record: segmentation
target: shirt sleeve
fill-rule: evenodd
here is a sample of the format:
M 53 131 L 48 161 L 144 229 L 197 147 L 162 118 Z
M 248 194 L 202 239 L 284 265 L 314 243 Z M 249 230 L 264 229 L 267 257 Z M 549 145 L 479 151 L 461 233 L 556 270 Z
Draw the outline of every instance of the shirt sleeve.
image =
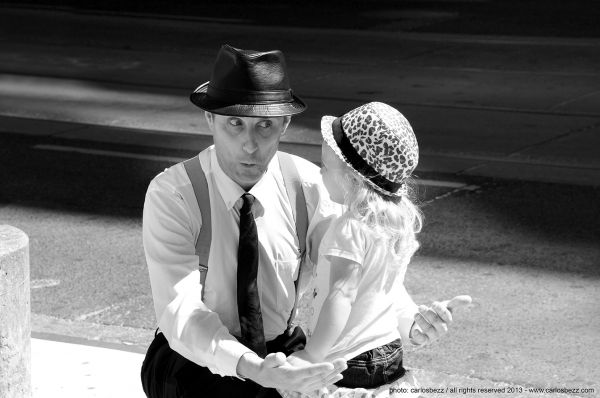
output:
M 347 259 L 360 264 L 364 264 L 364 257 L 367 250 L 367 246 L 366 237 L 364 232 L 357 221 L 353 220 L 348 217 L 341 217 L 332 223 L 323 240 L 321 245 L 320 254 L 324 256 L 333 256 Z
M 198 266 L 198 258 L 195 254 L 195 237 L 192 229 L 190 211 L 181 194 L 167 184 L 158 184 L 155 178 L 149 186 L 145 200 L 143 216 L 143 242 L 149 273 L 153 297 L 159 328 L 164 334 L 171 348 L 191 361 L 208 368 L 214 373 L 224 376 L 237 376 L 236 370 L 238 362 L 242 355 L 251 351 L 236 340 L 222 323 L 218 315 L 207 307 L 201 300 L 201 289 Z

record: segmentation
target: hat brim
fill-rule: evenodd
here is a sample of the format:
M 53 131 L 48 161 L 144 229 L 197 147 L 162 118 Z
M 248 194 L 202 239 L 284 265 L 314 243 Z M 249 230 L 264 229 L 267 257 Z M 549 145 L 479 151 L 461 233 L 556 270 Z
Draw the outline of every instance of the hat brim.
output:
M 406 194 L 406 188 L 401 188 L 395 192 L 390 192 L 384 189 L 383 189 L 367 178 L 350 163 L 345 156 L 339 146 L 334 136 L 333 128 L 333 124 L 337 117 L 333 116 L 323 116 L 321 119 L 321 133 L 325 142 L 332 150 L 340 160 L 371 186 L 375 190 L 387 196 L 400 197 Z
M 308 106 L 297 96 L 292 94 L 292 102 L 276 103 L 250 104 L 242 104 L 222 102 L 208 96 L 207 92 L 209 81 L 200 86 L 189 96 L 192 103 L 203 110 L 222 115 L 256 117 L 264 116 L 268 117 L 287 116 L 298 114 L 306 110 Z

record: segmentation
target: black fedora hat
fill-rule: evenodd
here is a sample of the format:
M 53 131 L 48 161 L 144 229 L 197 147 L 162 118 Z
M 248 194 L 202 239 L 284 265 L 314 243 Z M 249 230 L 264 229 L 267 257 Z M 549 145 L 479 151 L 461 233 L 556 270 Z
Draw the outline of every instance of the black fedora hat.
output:
M 200 108 L 210 112 L 224 115 L 247 116 L 281 116 L 297 114 L 303 112 L 306 108 L 305 103 L 298 97 L 293 94 L 288 78 L 284 56 L 281 51 L 277 50 L 262 52 L 238 49 L 228 45 L 223 45 L 220 50 L 215 61 L 210 81 L 199 86 L 190 96 L 191 102 Z

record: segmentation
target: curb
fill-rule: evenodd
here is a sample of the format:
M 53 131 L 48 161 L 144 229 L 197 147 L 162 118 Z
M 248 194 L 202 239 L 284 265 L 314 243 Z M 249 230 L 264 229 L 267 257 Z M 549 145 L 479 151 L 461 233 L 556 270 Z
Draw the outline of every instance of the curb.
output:
M 136 353 L 144 353 L 154 337 L 155 330 L 146 329 L 121 326 L 107 325 L 81 321 L 67 320 L 40 314 L 32 314 L 31 318 L 32 328 L 32 337 L 45 340 L 107 348 Z

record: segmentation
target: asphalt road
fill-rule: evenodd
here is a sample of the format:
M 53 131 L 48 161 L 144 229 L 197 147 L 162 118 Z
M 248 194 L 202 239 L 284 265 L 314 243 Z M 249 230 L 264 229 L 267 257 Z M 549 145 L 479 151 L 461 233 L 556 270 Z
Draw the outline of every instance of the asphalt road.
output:
M 231 43 L 244 48 L 280 48 L 286 53 L 293 82 L 300 96 L 309 103 L 308 111 L 293 122 L 286 140 L 320 145 L 319 121 L 323 114 L 340 114 L 366 101 L 379 100 L 395 106 L 409 118 L 419 138 L 422 167 L 464 174 L 591 185 L 600 180 L 599 161 L 597 155 L 600 101 L 598 68 L 600 53 L 596 39 L 517 38 L 412 34 L 395 34 L 386 32 L 310 29 L 216 23 L 171 19 L 131 18 L 63 12 L 34 12 L 15 9 L 0 10 L 0 122 L 11 132 L 25 119 L 74 123 L 78 126 L 62 126 L 48 133 L 78 139 L 132 140 L 145 134 L 133 134 L 130 129 L 194 135 L 206 129 L 203 119 L 187 98 L 191 89 L 208 78 L 218 44 Z M 95 133 L 95 125 L 114 126 L 116 130 L 104 136 Z M 146 134 L 141 140 L 156 140 L 156 134 Z
M 28 0 L 25 7 L 37 5 L 74 11 L 89 12 L 105 11 L 119 13 L 139 13 L 188 18 L 243 24 L 252 24 L 264 26 L 295 26 L 331 29 L 345 29 L 396 32 L 425 32 L 517 36 L 578 37 L 600 37 L 600 28 L 597 22 L 600 15 L 596 0 L 546 0 L 542 2 L 535 0 L 508 1 L 500 0 L 450 0 L 434 1 L 412 0 L 330 0 L 326 1 L 312 0 L 281 0 L 275 3 L 267 0 L 254 1 L 251 8 L 244 0 L 228 0 L 200 2 L 191 0 L 179 1 L 175 3 L 167 1 L 124 1 L 113 0 L 98 2 L 82 2 L 71 0 Z M 18 6 L 24 6 L 16 2 L 7 1 Z
M 600 214 L 597 204 L 600 199 L 600 189 L 591 187 L 472 179 L 465 182 L 470 189 L 419 187 L 419 195 L 426 221 L 420 240 L 423 245 L 408 270 L 407 286 L 417 302 L 423 303 L 467 293 L 475 299 L 473 305 L 455 314 L 458 321 L 447 338 L 427 348 L 408 350 L 407 366 L 452 374 L 529 386 L 595 386 L 600 377 L 597 360 L 600 355 L 599 279 L 600 275 Z M 87 149 L 105 150 L 98 155 L 51 150 L 62 143 L 48 138 L 1 133 L 0 138 L 0 221 L 20 228 L 31 237 L 32 310 L 35 318 L 51 319 L 63 325 L 62 333 L 85 329 L 102 330 L 115 340 L 123 329 L 134 330 L 134 344 L 146 345 L 155 323 L 141 241 L 141 213 L 145 189 L 151 177 L 172 163 L 148 158 L 135 159 L 119 156 L 119 151 L 154 156 L 135 148 L 87 143 Z M 443 176 L 420 175 L 422 178 L 444 180 Z M 191 153 L 160 153 L 185 157 Z

